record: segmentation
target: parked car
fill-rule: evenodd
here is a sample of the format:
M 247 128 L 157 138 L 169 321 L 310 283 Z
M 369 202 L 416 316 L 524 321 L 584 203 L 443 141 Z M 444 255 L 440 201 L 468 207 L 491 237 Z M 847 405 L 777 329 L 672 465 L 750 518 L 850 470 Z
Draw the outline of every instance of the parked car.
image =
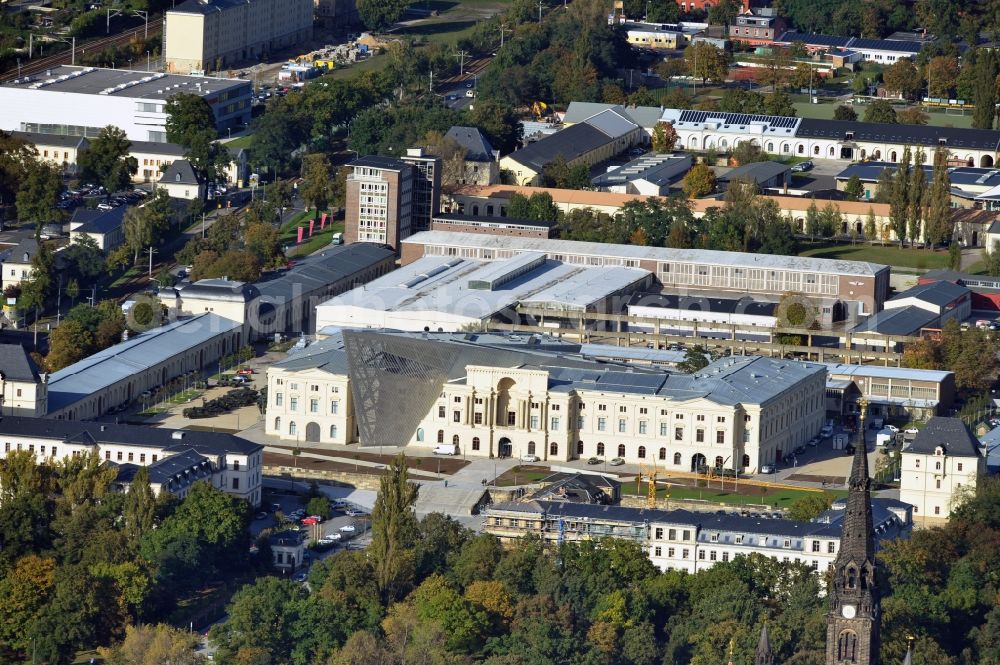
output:
M 307 574 L 304 572 L 299 572 L 293 576 L 293 581 L 303 583 L 307 580 Z
M 602 463 L 601 459 L 597 457 L 592 457 L 587 460 L 587 464 L 590 465 L 597 465 Z
M 528 454 L 530 455 L 525 455 L 521 457 L 521 461 L 526 462 L 539 462 L 540 458 L 536 455 L 532 455 Z
M 771 474 L 775 473 L 775 466 L 770 464 L 765 464 L 761 466 L 761 474 Z
M 820 437 L 814 437 L 808 441 L 807 445 L 811 447 L 817 447 L 821 440 Z
M 353 517 L 359 517 L 365 514 L 356 508 L 352 508 L 348 508 L 344 511 L 346 516 Z
M 310 516 L 311 517 L 305 517 L 300 520 L 301 524 L 304 525 L 309 526 L 313 525 L 318 524 L 320 520 L 319 520 L 314 517 Z
M 230 379 L 230 382 L 236 384 L 242 384 L 249 383 L 250 379 L 246 376 L 239 374 L 237 374 Z
M 339 531 L 343 533 L 352 533 L 356 532 L 356 526 L 349 524 L 339 527 Z
M 620 466 L 625 464 L 625 460 L 623 458 L 617 457 L 613 459 L 608 463 L 612 466 Z
M 792 166 L 791 169 L 792 172 L 805 172 L 810 170 L 815 166 L 811 161 L 807 160 L 808 161 L 801 162 Z
M 246 376 L 251 376 L 256 372 L 251 368 L 247 367 L 245 368 L 241 368 L 237 370 L 237 375 Z
M 885 429 L 887 429 L 894 433 L 899 433 L 899 428 L 893 425 L 889 424 L 885 425 Z

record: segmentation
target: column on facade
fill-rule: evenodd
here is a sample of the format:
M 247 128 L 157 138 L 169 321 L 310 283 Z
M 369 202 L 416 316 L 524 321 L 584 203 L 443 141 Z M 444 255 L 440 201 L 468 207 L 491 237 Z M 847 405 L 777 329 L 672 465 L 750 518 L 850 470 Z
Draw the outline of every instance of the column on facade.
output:
M 474 414 L 475 408 L 476 392 L 473 388 L 471 395 L 467 398 L 468 400 L 466 406 L 466 423 L 471 427 L 475 427 Z

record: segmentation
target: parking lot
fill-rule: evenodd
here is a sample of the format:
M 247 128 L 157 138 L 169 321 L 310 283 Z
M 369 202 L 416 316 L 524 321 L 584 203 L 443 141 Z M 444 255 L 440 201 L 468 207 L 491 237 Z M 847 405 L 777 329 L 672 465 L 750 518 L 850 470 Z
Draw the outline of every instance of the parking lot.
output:
M 309 533 L 309 542 L 314 542 L 324 538 L 329 538 L 329 547 L 308 550 L 306 560 L 307 567 L 313 561 L 321 559 L 343 549 L 364 549 L 370 542 L 371 519 L 365 509 L 350 502 L 332 501 L 336 507 L 331 517 L 317 524 L 302 524 L 301 520 L 309 517 L 305 512 L 305 503 L 302 496 L 287 494 L 269 494 L 265 495 L 266 500 L 250 524 L 251 533 L 255 538 L 265 529 L 274 529 L 277 525 L 275 513 L 281 511 L 285 516 L 302 515 L 289 528 Z M 307 568 L 299 572 L 303 581 L 308 572 Z

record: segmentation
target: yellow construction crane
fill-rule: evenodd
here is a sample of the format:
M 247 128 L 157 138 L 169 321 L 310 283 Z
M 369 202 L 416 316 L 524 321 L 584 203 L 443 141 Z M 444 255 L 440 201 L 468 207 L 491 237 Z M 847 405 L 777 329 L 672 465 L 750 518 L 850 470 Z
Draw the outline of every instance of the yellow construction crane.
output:
M 647 507 L 651 508 L 655 508 L 656 504 L 656 480 L 658 473 L 656 465 L 647 468 L 640 467 L 640 471 L 637 477 L 637 494 L 641 494 L 641 485 L 644 473 L 647 479 Z

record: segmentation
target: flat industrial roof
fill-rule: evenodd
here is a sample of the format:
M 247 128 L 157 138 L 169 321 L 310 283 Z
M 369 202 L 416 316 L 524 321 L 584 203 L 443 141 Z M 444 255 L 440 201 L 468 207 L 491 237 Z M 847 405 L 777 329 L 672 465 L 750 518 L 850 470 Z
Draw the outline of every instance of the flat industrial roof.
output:
M 552 253 L 632 258 L 642 260 L 713 265 L 727 265 L 752 268 L 770 268 L 811 272 L 873 277 L 889 267 L 879 264 L 846 260 L 693 249 L 680 249 L 564 240 L 478 234 L 431 230 L 418 233 L 404 239 L 402 243 L 449 246 L 480 247 L 489 249 L 544 252 Z
M 862 365 L 831 363 L 824 363 L 830 375 L 847 376 L 854 376 L 870 378 L 882 378 L 906 380 L 916 380 L 940 382 L 953 373 L 949 371 L 904 368 L 898 367 L 885 367 L 874 365 Z
M 649 271 L 636 268 L 574 266 L 536 256 L 492 262 L 461 258 L 426 256 L 358 288 L 321 303 L 318 307 L 354 307 L 375 311 L 432 311 L 453 313 L 476 318 L 484 318 L 522 302 L 530 302 L 544 306 L 552 302 L 566 308 L 583 308 L 650 275 Z M 540 265 L 532 266 L 521 262 L 541 258 Z M 482 288 L 485 283 L 496 284 L 491 288 Z
M 182 319 L 137 335 L 125 341 L 98 352 L 51 375 L 48 384 L 48 403 L 50 412 L 60 410 L 131 376 L 167 361 L 187 349 L 201 344 L 220 334 L 240 328 L 241 324 L 210 312 Z
M 0 83 L 0 87 L 25 90 L 34 89 L 65 93 L 103 95 L 120 97 L 165 100 L 177 94 L 186 93 L 207 97 L 223 91 L 243 86 L 249 86 L 251 82 L 246 80 L 158 73 L 121 69 L 113 69 L 60 65 L 41 74 L 28 76 Z

